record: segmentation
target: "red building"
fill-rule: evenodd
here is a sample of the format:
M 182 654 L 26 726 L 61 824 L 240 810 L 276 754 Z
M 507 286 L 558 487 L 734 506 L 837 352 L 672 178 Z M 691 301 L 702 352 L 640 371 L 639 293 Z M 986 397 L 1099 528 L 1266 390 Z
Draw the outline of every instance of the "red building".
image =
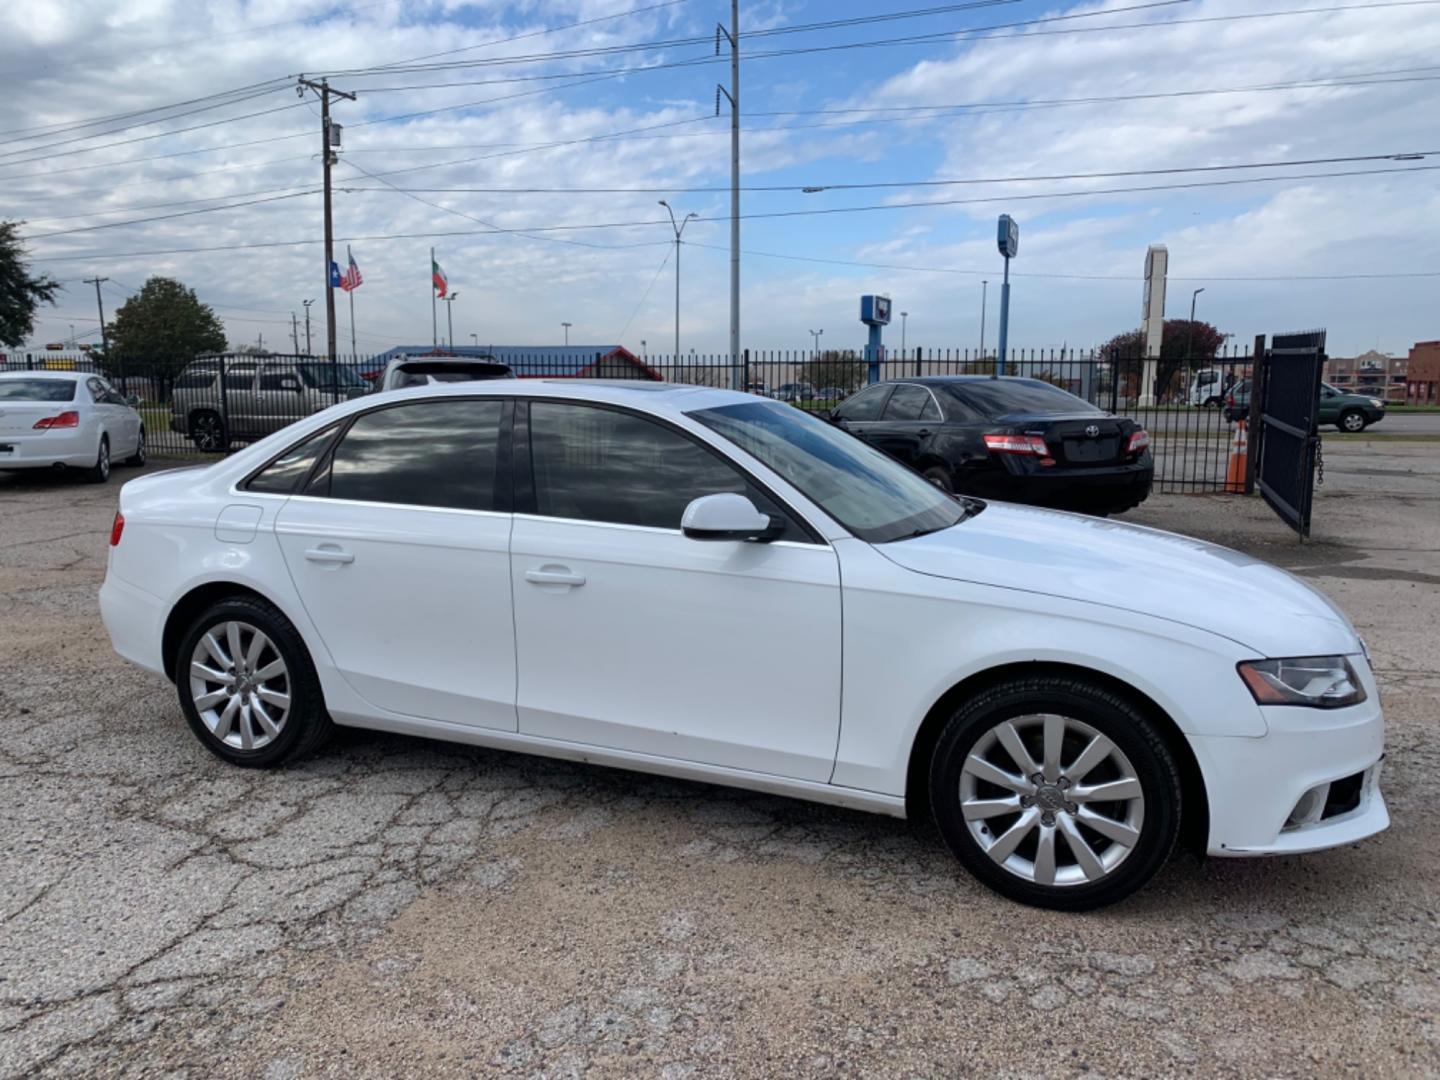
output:
M 1407 374 L 1407 389 L 1406 400 L 1408 404 L 1440 404 L 1440 339 L 1415 344 L 1410 350 Z

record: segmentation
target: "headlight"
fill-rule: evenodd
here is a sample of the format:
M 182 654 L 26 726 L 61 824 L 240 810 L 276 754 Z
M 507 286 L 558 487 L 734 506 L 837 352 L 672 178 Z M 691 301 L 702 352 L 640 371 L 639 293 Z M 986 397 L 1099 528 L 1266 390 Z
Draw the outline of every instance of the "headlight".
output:
M 1379 409 L 1384 407 L 1383 401 L 1376 399 L 1370 399 L 1370 403 L 1374 408 Z
M 1259 705 L 1293 705 L 1323 708 L 1339 708 L 1366 701 L 1366 694 L 1354 669 L 1345 656 L 1313 657 L 1258 660 L 1239 664 L 1237 670 Z

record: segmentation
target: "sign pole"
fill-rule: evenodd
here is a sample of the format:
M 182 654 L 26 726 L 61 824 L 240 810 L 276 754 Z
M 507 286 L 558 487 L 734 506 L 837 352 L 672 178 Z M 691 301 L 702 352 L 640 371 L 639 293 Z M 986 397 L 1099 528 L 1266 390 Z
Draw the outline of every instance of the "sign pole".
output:
M 1005 374 L 1008 345 L 1008 333 L 1010 290 L 1009 273 L 1010 260 L 1018 254 L 1019 238 L 1019 226 L 1010 215 L 1004 214 L 999 217 L 998 228 L 998 248 L 1004 259 L 1004 278 L 1002 286 L 998 351 L 993 377 L 998 377 Z

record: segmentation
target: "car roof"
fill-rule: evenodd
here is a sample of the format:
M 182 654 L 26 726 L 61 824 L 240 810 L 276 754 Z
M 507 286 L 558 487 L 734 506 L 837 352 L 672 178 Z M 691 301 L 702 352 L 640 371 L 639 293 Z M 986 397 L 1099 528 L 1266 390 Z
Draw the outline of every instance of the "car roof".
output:
M 77 381 L 94 376 L 103 377 L 94 372 L 67 370 L 34 369 L 36 370 L 22 370 L 0 371 L 0 378 L 10 377 L 51 378 L 60 380 Z
M 1032 386 L 1054 386 L 1043 380 L 1021 376 L 996 376 L 981 374 L 963 375 L 923 376 L 907 378 L 902 377 L 888 380 L 886 382 L 902 382 L 926 385 L 939 385 L 994 382 Z
M 724 405 L 769 400 L 739 391 L 649 380 L 552 378 L 528 378 L 524 379 L 487 380 L 482 383 L 444 383 L 386 391 L 379 395 L 367 395 L 363 400 L 374 402 L 377 396 L 418 397 L 473 396 L 477 394 L 576 399 L 615 404 L 639 404 L 651 411 L 690 411 Z

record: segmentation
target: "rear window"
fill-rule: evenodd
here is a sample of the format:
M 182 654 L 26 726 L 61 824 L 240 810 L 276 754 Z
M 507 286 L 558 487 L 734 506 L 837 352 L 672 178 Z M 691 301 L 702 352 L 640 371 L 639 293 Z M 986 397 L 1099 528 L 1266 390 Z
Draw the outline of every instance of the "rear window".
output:
M 68 402 L 74 400 L 77 383 L 73 380 L 38 378 L 15 378 L 13 379 L 0 379 L 0 400 L 51 402 Z
M 962 383 L 946 384 L 942 387 L 948 396 L 989 418 L 1015 414 L 1049 414 L 1064 415 L 1087 414 L 1100 415 L 1104 412 L 1080 398 L 1048 383 L 1030 379 L 981 379 Z

